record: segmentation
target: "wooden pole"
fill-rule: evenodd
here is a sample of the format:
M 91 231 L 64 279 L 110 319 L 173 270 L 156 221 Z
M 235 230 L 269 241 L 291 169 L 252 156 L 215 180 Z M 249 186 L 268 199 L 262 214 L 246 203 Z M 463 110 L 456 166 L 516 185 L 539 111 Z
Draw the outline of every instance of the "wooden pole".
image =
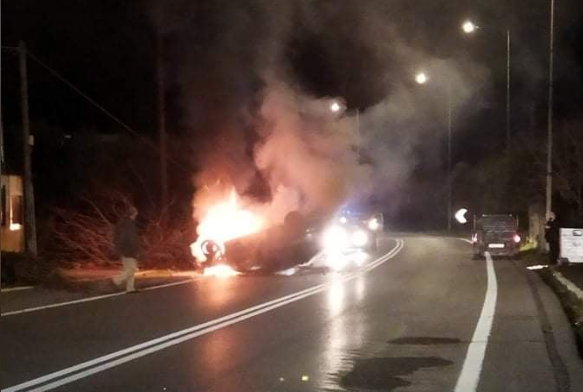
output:
M 168 207 L 168 188 L 167 165 L 167 152 L 166 129 L 166 122 L 165 83 L 163 63 L 163 54 L 164 48 L 163 41 L 163 37 L 161 33 L 157 31 L 156 36 L 156 65 L 157 87 L 158 121 L 159 144 L 160 152 L 160 176 L 161 198 L 161 205 L 162 211 Z
M 31 154 L 32 150 L 31 146 L 28 97 L 27 64 L 27 52 L 25 42 L 19 41 L 19 64 L 21 83 L 21 104 L 22 126 L 24 169 L 23 175 L 24 191 L 24 206 L 25 214 L 24 219 L 26 252 L 35 256 L 38 254 L 37 245 L 35 209 L 34 188 L 32 179 L 31 158 Z

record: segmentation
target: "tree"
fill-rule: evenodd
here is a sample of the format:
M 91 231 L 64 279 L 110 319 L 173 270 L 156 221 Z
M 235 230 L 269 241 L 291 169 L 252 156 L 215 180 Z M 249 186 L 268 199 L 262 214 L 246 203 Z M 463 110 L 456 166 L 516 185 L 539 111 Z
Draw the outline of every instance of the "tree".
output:
M 577 122 L 568 124 L 558 132 L 556 139 L 553 160 L 554 171 L 553 176 L 555 189 L 567 203 L 573 206 L 576 218 L 575 220 L 580 224 L 583 223 L 583 122 Z

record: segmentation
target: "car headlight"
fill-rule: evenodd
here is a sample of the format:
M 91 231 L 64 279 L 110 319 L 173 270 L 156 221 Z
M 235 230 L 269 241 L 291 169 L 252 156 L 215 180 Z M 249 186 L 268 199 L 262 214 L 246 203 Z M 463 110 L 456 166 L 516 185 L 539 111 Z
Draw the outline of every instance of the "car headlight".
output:
M 362 230 L 357 230 L 352 234 L 351 239 L 353 245 L 357 247 L 361 247 L 365 246 L 368 242 L 369 238 L 366 232 Z
M 325 231 L 323 237 L 323 244 L 325 249 L 329 250 L 340 249 L 345 246 L 348 239 L 348 235 L 345 229 L 341 227 L 337 226 L 332 226 Z
M 379 229 L 380 227 L 380 225 L 377 219 L 378 218 L 373 218 L 368 221 L 368 228 L 371 230 L 375 231 Z

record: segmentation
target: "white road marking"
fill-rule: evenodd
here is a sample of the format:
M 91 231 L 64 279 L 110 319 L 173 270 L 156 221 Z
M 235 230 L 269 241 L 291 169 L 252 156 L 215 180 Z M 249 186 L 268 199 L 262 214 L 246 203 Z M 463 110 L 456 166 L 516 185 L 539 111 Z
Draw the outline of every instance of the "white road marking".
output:
M 333 281 L 321 284 L 238 312 L 185 329 L 88 361 L 2 390 L 6 392 L 17 392 L 25 389 L 29 392 L 36 392 L 47 391 L 91 375 L 170 347 L 262 314 L 321 292 L 338 283 L 338 278 Z M 390 252 L 372 262 L 361 271 L 356 272 L 340 279 L 343 284 L 377 267 L 398 254 L 404 246 L 404 240 L 397 240 L 397 244 Z M 47 384 L 45 383 L 63 376 L 67 376 Z
M 462 237 L 458 238 L 458 239 L 466 242 L 470 244 L 474 244 L 473 243 L 471 240 L 465 238 L 461 238 Z
M 492 259 L 490 253 L 485 251 L 487 270 L 487 288 L 482 310 L 465 358 L 461 373 L 458 379 L 455 390 L 457 392 L 471 392 L 477 390 L 489 337 L 494 319 L 497 297 L 497 281 Z
M 18 286 L 16 287 L 2 288 L 0 291 L 1 293 L 17 291 L 33 289 L 35 287 L 33 286 Z
M 15 315 L 32 312 L 59 307 L 88 302 L 124 295 L 126 295 L 125 291 L 91 297 L 83 298 L 80 299 L 57 303 L 34 307 L 26 308 L 18 310 L 5 312 L 0 314 L 1 317 Z M 185 284 L 194 282 L 199 279 L 188 279 L 182 281 L 166 284 L 148 287 L 140 290 L 140 291 L 153 290 L 164 288 L 172 286 Z
M 560 272 L 556 271 L 553 272 L 554 277 L 570 291 L 580 300 L 583 300 L 583 290 L 582 290 L 572 282 L 568 279 L 563 276 Z

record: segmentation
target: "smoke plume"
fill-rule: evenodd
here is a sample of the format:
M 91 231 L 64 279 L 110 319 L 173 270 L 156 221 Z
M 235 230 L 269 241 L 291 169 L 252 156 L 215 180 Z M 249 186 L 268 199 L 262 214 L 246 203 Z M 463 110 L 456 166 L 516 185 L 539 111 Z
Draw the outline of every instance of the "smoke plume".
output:
M 489 86 L 489 73 L 462 54 L 455 57 L 441 57 L 430 48 L 417 46 L 411 36 L 418 33 L 405 16 L 411 16 L 404 2 L 358 1 L 353 2 L 252 0 L 244 2 L 216 1 L 185 5 L 184 1 L 164 2 L 164 12 L 157 8 L 155 21 L 172 41 L 168 56 L 173 65 L 172 80 L 179 92 L 183 126 L 191 132 L 198 151 L 195 181 L 198 191 L 194 200 L 195 216 L 199 217 L 213 198 L 233 186 L 248 207 L 259 210 L 274 223 L 281 221 L 289 211 L 298 210 L 307 214 L 332 211 L 347 200 L 374 197 L 398 206 L 411 174 L 422 162 L 430 168 L 442 165 L 447 108 L 451 109 L 455 132 L 461 132 L 466 114 L 479 108 Z M 430 75 L 430 82 L 422 87 L 413 82 L 415 72 L 422 69 Z M 336 115 L 329 110 L 333 99 L 343 99 L 345 112 Z

